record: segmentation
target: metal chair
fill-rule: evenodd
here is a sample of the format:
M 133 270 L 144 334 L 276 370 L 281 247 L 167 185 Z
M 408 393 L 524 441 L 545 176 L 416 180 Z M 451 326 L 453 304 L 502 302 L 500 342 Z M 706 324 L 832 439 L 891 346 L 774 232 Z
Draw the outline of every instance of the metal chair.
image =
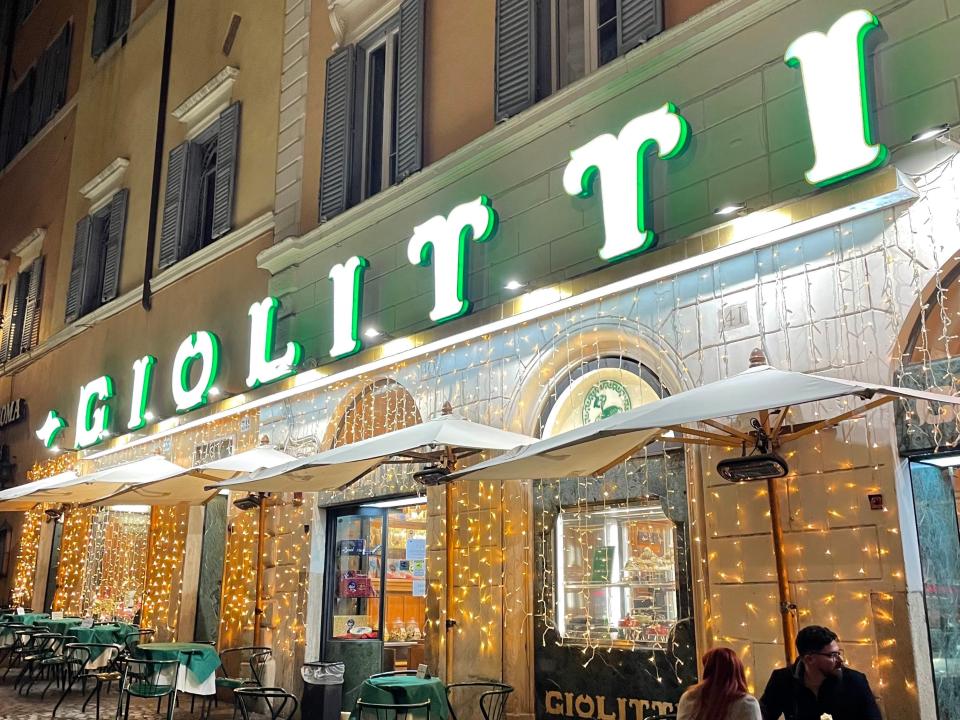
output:
M 100 702 L 102 685 L 121 680 L 121 674 L 116 668 L 116 663 L 120 650 L 119 646 L 112 644 L 90 643 L 69 643 L 64 646 L 64 669 L 69 679 L 64 685 L 63 693 L 54 708 L 51 717 L 55 717 L 56 712 L 75 684 L 79 680 L 85 693 L 86 691 L 86 682 L 93 679 L 95 686 L 87 696 L 81 708 L 81 712 L 85 712 L 88 704 L 92 698 L 96 696 L 96 719 L 100 718 Z M 105 662 L 101 667 L 91 668 L 90 663 L 106 654 Z
M 121 654 L 124 657 L 132 657 L 136 649 L 141 643 L 148 642 L 152 639 L 156 632 L 154 629 L 142 629 L 138 631 L 129 633 L 124 636 Z
M 251 720 L 251 714 L 260 712 L 259 708 L 262 704 L 266 706 L 272 720 L 289 720 L 294 717 L 299 707 L 299 703 L 296 697 L 282 688 L 274 687 L 243 687 L 234 689 L 235 703 L 240 709 L 243 720 Z
M 172 720 L 174 709 L 174 699 L 176 695 L 179 666 L 179 660 L 142 660 L 125 657 L 118 660 L 121 667 L 120 692 L 117 709 L 117 718 L 128 719 L 131 697 L 158 699 L 158 708 L 164 697 L 168 697 L 167 720 Z
M 513 687 L 505 683 L 482 681 L 452 683 L 446 687 L 450 715 L 453 720 L 458 719 L 454 710 L 454 704 L 451 700 L 451 689 L 457 696 L 459 690 L 478 696 L 477 701 L 484 720 L 503 720 L 509 695 L 514 691 Z
M 12 661 L 14 650 L 18 645 L 18 633 L 23 633 L 28 634 L 32 632 L 38 632 L 39 630 L 21 623 L 7 623 L 0 626 L 0 639 L 9 636 L 9 644 L 0 647 L 0 663 L 7 664 L 8 659 Z
M 21 671 L 14 683 L 14 687 L 23 695 L 28 694 L 37 679 L 34 672 L 40 673 L 43 668 L 43 661 L 51 659 L 60 654 L 62 647 L 67 640 L 65 635 L 56 633 L 40 632 L 32 634 L 31 638 L 32 642 L 27 651 L 21 655 Z
M 430 720 L 430 700 L 419 703 L 403 704 L 369 703 L 358 699 L 356 703 L 358 720 Z
M 11 669 L 15 667 L 20 668 L 22 664 L 22 657 L 32 651 L 33 643 L 33 636 L 40 633 L 40 629 L 32 626 L 23 625 L 19 625 L 12 629 L 13 635 L 13 642 L 8 651 L 7 657 L 5 658 L 8 662 L 2 679 L 5 680 Z
M 262 646 L 243 646 L 234 648 L 228 648 L 219 652 L 221 664 L 215 682 L 217 688 L 237 689 L 250 686 L 257 687 L 263 687 L 263 667 L 272 656 L 272 651 L 270 647 Z M 236 715 L 238 705 L 236 696 L 234 696 L 234 719 Z M 227 669 L 236 666 L 236 676 L 229 674 Z M 245 668 L 249 668 L 249 677 L 244 677 Z

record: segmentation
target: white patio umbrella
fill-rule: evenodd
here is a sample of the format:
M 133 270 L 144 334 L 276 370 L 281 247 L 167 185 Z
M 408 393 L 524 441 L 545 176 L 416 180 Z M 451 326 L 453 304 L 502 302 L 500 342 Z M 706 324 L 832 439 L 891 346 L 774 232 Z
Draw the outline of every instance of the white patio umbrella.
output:
M 460 459 L 485 450 L 503 450 L 533 442 L 535 438 L 502 430 L 470 421 L 453 414 L 444 414 L 437 418 L 296 460 L 213 486 L 210 488 L 261 492 L 318 491 L 345 487 L 384 463 L 418 463 L 437 464 L 451 470 Z
M 71 483 L 79 476 L 72 470 L 10 488 L 0 492 L 0 511 L 27 511 L 40 501 L 31 497 L 31 493 Z
M 218 460 L 198 465 L 172 476 L 125 487 L 103 497 L 84 503 L 91 506 L 109 506 L 121 504 L 174 505 L 185 502 L 192 505 L 204 504 L 217 494 L 217 489 L 205 489 L 213 482 L 219 482 L 261 469 L 272 467 L 295 460 L 293 456 L 270 447 L 262 446 Z
M 102 497 L 127 486 L 159 480 L 184 472 L 185 468 L 170 462 L 159 456 L 154 455 L 147 458 L 123 464 L 83 476 L 73 476 L 55 484 L 44 487 L 36 487 L 17 501 L 70 504 L 82 504 Z M 4 509 L 4 505 L 0 503 L 0 509 Z
M 598 475 L 629 458 L 644 446 L 658 439 L 731 448 L 741 446 L 748 451 L 758 446 L 758 436 L 766 437 L 765 445 L 775 448 L 817 431 L 861 415 L 898 397 L 921 399 L 935 403 L 960 404 L 959 398 L 929 392 L 775 369 L 765 363 L 759 351 L 753 351 L 751 368 L 740 374 L 614 415 L 601 421 L 520 447 L 449 476 L 449 480 L 469 479 L 495 481 Z M 767 477 L 767 485 L 776 560 L 786 660 L 793 661 L 796 627 L 785 559 L 776 478 Z M 865 401 L 830 418 L 790 427 L 785 421 L 792 406 L 847 397 Z M 747 433 L 720 420 L 756 412 L 755 433 Z M 692 425 L 698 423 L 708 426 L 709 431 Z

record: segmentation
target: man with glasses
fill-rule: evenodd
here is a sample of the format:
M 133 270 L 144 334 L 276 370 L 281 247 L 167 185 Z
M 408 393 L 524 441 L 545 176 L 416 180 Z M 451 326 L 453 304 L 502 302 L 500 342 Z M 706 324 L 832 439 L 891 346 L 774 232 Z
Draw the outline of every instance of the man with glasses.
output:
M 825 714 L 834 720 L 881 720 L 880 711 L 865 675 L 845 666 L 837 635 L 829 629 L 821 626 L 809 626 L 800 630 L 796 638 L 798 659 L 793 666 L 776 670 L 772 673 L 760 701 L 763 720 L 777 720 L 782 716 L 787 720 L 820 720 Z

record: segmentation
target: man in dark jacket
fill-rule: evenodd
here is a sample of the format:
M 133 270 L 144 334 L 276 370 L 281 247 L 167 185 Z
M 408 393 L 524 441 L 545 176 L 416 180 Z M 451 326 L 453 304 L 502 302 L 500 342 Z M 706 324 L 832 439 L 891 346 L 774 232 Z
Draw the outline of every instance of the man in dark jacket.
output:
M 777 720 L 782 716 L 787 720 L 821 720 L 822 715 L 827 714 L 834 720 L 881 720 L 881 715 L 874 696 L 864 675 L 844 666 L 843 654 L 837 641 L 837 635 L 827 628 L 819 626 L 809 626 L 800 630 L 795 641 L 799 658 L 791 667 L 776 670 L 772 673 L 760 701 L 763 720 Z

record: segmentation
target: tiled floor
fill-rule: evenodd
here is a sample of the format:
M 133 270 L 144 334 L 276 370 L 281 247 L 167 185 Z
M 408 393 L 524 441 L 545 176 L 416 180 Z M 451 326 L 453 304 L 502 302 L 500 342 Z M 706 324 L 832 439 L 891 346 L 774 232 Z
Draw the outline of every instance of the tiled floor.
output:
M 13 688 L 10 678 L 5 682 L 0 683 L 0 720 L 49 720 L 54 706 L 60 694 L 55 687 L 48 691 L 45 700 L 39 699 L 43 684 L 34 686 L 34 690 L 26 697 L 19 695 Z M 84 696 L 76 689 L 61 705 L 56 716 L 57 720 L 93 720 L 96 716 L 94 702 L 89 705 L 86 713 L 80 712 Z M 130 720 L 165 720 L 166 702 L 164 701 L 162 714 L 156 714 L 156 701 L 135 700 L 131 704 L 129 716 Z M 194 714 L 190 713 L 190 696 L 181 696 L 179 706 L 175 712 L 175 720 L 200 720 L 200 700 L 196 702 Z M 114 720 L 117 707 L 117 692 L 102 695 L 100 720 Z M 213 710 L 210 715 L 211 720 L 230 720 L 234 711 L 230 704 L 221 701 L 218 708 Z

